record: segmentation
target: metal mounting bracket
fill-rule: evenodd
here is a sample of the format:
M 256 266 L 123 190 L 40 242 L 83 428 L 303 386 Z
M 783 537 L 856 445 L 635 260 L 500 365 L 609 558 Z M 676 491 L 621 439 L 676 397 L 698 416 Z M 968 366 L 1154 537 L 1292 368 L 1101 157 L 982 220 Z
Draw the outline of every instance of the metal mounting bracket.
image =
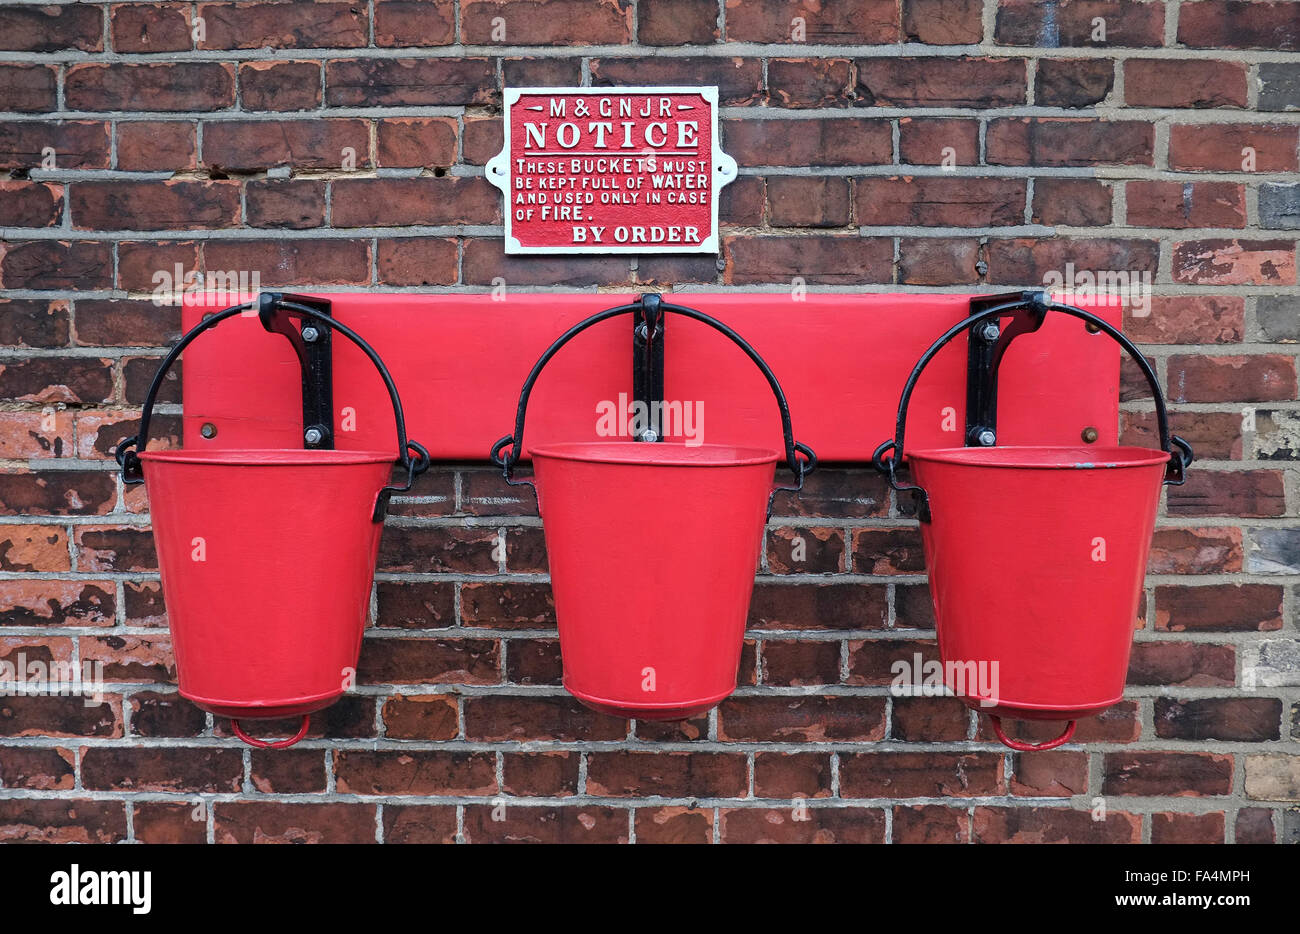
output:
M 331 301 L 289 293 L 263 292 L 258 295 L 258 317 L 265 330 L 285 336 L 295 351 L 301 368 L 302 428 L 302 443 L 305 448 L 327 450 L 334 449 L 332 332 L 330 328 L 282 306 L 284 300 L 307 306 L 325 315 L 331 315 Z M 304 319 L 300 328 L 293 325 L 293 317 Z
M 646 442 L 663 441 L 663 426 L 659 422 L 663 412 L 665 355 L 664 350 L 665 316 L 661 310 L 661 295 L 647 292 L 639 297 L 637 310 L 633 313 L 633 399 L 644 406 L 648 426 L 634 440 Z
M 1036 332 L 1045 321 L 1047 294 L 1040 290 L 1027 290 L 1023 292 L 971 297 L 969 304 L 971 316 L 1011 302 L 1023 302 L 1022 306 L 1008 313 L 1012 320 L 1004 325 L 1000 315 L 971 325 L 968 342 L 965 447 L 989 447 L 997 444 L 998 373 L 1003 357 L 1012 341 L 1022 334 Z

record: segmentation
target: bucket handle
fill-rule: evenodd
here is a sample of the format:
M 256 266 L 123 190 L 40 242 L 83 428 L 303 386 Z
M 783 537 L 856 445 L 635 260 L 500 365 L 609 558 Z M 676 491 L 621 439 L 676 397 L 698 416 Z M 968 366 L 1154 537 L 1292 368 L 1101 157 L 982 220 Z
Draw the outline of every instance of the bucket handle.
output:
M 1056 748 L 1068 742 L 1074 735 L 1077 725 L 1077 720 L 1070 720 L 1062 733 L 1053 739 L 1039 744 L 1028 743 L 1008 737 L 1003 730 L 1000 717 L 993 715 L 988 715 L 996 737 L 1006 746 L 1020 752 L 1044 751 Z
M 951 327 L 923 354 L 906 381 L 900 399 L 894 439 L 885 441 L 875 450 L 872 461 L 875 468 L 888 476 L 891 487 L 896 491 L 910 493 L 917 505 L 917 515 L 923 521 L 930 521 L 929 497 L 920 486 L 899 483 L 896 469 L 903 459 L 905 423 L 911 395 L 924 369 L 938 352 L 956 337 L 980 322 L 1028 308 L 1041 316 L 1048 311 L 1058 311 L 1079 318 L 1115 340 L 1140 368 L 1153 392 L 1161 450 L 1169 454 L 1170 460 L 1166 467 L 1164 484 L 1182 485 L 1185 469 L 1193 462 L 1194 453 L 1187 441 L 1170 433 L 1166 401 L 1154 370 L 1141 352 L 1125 335 L 1103 318 L 1077 307 L 1049 300 L 1044 292 L 1034 291 L 1020 298 L 996 305 L 971 315 Z
M 245 743 L 256 748 L 271 749 L 282 749 L 291 747 L 303 739 L 307 734 L 310 723 L 310 714 L 304 714 L 301 718 L 300 726 L 296 734 L 283 740 L 273 741 L 259 739 L 251 736 L 244 731 L 238 719 L 231 719 L 232 730 L 237 737 Z
M 797 492 L 802 489 L 804 479 L 817 465 L 817 456 L 810 447 L 794 440 L 788 402 L 775 374 L 755 349 L 734 330 L 719 320 L 693 308 L 660 302 L 660 311 L 684 316 L 702 322 L 725 336 L 738 346 L 762 372 L 772 391 L 780 411 L 786 463 L 795 476 L 795 485 L 791 487 L 777 487 L 775 491 Z M 544 367 L 564 345 L 591 326 L 617 316 L 634 313 L 641 308 L 641 298 L 635 302 L 603 310 L 574 325 L 558 338 L 540 357 L 528 375 L 522 387 L 513 434 L 503 436 L 491 448 L 490 457 L 492 464 L 502 468 L 504 479 L 511 485 L 532 485 L 530 481 L 513 480 L 513 471 L 521 456 L 527 405 L 534 385 Z
M 403 408 L 392 376 L 375 350 L 352 329 L 315 309 L 283 298 L 277 298 L 275 305 L 294 314 L 310 319 L 345 336 L 365 354 L 378 371 L 386 387 L 393 407 L 399 450 L 398 459 L 406 473 L 405 485 L 384 487 L 377 498 L 372 519 L 382 523 L 391 494 L 409 491 L 416 477 L 429 467 L 430 459 L 427 449 L 419 443 L 407 438 Z M 124 483 L 129 485 L 142 483 L 144 478 L 138 451 L 147 446 L 149 426 L 157 395 L 169 370 L 189 344 L 202 334 L 223 321 L 257 307 L 259 303 L 247 302 L 207 316 L 183 336 L 164 358 L 149 388 L 143 407 L 138 433 L 120 442 L 113 451 Z

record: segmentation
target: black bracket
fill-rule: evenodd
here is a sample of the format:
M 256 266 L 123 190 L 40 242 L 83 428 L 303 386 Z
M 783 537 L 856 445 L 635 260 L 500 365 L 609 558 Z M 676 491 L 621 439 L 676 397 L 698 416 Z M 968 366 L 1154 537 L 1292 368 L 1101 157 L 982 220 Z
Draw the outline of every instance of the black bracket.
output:
M 280 334 L 286 337 L 297 355 L 302 375 L 303 447 L 310 449 L 330 450 L 334 448 L 332 377 L 332 328 L 282 307 L 281 302 L 288 301 L 301 304 L 328 316 L 331 312 L 330 301 L 288 293 L 261 292 L 258 299 L 258 315 L 262 325 L 268 332 Z M 293 317 L 302 318 L 301 327 L 294 327 Z
M 1023 292 L 971 298 L 969 315 L 1014 301 L 1023 301 L 1024 305 L 1009 314 L 1010 321 L 1006 324 L 994 317 L 972 324 L 968 338 L 966 421 L 964 444 L 973 447 L 990 447 L 997 443 L 998 373 L 1002 359 L 1011 342 L 1022 334 L 1034 332 L 1040 328 L 1047 313 L 1048 295 L 1043 290 L 1028 290 Z
M 633 314 L 633 399 L 642 405 L 647 416 L 647 428 L 636 436 L 636 441 L 655 442 L 664 440 L 661 422 L 664 396 L 664 350 L 665 316 L 661 308 L 661 295 L 654 293 L 647 293 L 640 296 Z

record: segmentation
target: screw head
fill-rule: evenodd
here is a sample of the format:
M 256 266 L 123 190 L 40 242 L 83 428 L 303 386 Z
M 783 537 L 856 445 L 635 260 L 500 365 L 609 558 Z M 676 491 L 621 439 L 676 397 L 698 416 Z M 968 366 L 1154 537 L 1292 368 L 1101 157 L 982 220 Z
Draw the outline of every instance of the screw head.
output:
M 319 330 L 313 326 L 307 325 L 302 328 L 301 335 L 304 341 L 309 343 L 317 341 L 320 336 Z
M 981 446 L 990 447 L 995 445 L 996 441 L 996 435 L 994 431 L 986 428 L 981 430 L 977 436 L 977 440 Z
M 323 439 L 323 433 L 319 428 L 311 427 L 306 430 L 304 434 L 305 443 L 311 446 L 319 444 Z
M 640 440 L 644 442 L 658 442 L 659 437 L 656 431 L 652 429 L 644 429 L 640 436 Z
M 1097 428 L 1091 426 L 1084 428 L 1081 434 L 1081 438 L 1085 443 L 1092 444 L 1098 440 L 1099 434 Z
M 1100 327 L 1093 322 L 1089 321 L 1085 323 L 1085 328 L 1088 333 L 1095 334 L 1100 333 Z
M 200 428 L 200 435 L 205 439 L 209 439 L 214 438 L 217 434 L 217 429 L 215 425 L 211 423 L 204 423 Z
M 1000 336 L 1000 325 L 996 322 L 990 321 L 982 325 L 979 332 L 981 338 L 988 343 L 992 343 L 998 340 Z

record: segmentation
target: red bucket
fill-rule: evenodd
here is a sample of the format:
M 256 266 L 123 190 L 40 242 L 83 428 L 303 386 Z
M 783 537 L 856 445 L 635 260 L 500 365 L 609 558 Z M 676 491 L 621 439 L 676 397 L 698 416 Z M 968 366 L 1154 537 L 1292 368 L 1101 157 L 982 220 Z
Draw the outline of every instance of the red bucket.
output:
M 332 704 L 354 680 L 383 524 L 372 521 L 376 500 L 390 478 L 392 453 L 313 450 L 214 451 L 160 451 L 141 454 L 181 694 L 206 710 L 231 718 L 276 718 L 308 714 Z
M 181 694 L 208 712 L 232 718 L 234 733 L 249 744 L 280 748 L 294 744 L 307 733 L 309 714 L 331 704 L 355 682 L 384 516 L 390 492 L 406 488 L 428 464 L 427 451 L 406 439 L 402 408 L 387 370 L 372 349 L 347 328 L 322 313 L 291 301 L 279 301 L 280 309 L 312 321 L 318 335 L 330 328 L 353 340 L 377 364 L 393 401 L 400 452 L 314 450 L 202 450 L 138 451 L 146 442 L 155 395 L 171 365 L 194 338 L 247 306 L 231 308 L 207 318 L 186 335 L 162 362 L 144 404 L 140 431 L 115 451 L 125 483 L 145 482 Z M 297 735 L 274 743 L 245 735 L 238 719 L 303 717 Z M 264 317 L 262 322 L 296 343 L 303 339 L 284 317 Z M 400 461 L 407 470 L 406 487 L 388 487 L 394 461 Z M 327 438 L 328 426 L 312 426 L 317 439 Z
M 734 692 L 747 619 L 779 453 L 771 449 L 656 441 L 660 433 L 647 429 L 644 440 L 544 444 L 530 449 L 550 568 L 566 689 L 587 706 L 616 716 L 649 720 L 686 719 L 708 710 Z M 662 339 L 662 312 L 684 315 L 709 325 L 739 345 L 767 377 L 781 414 L 786 460 L 796 477 L 795 490 L 817 462 L 812 450 L 793 441 L 788 405 L 774 374 L 753 348 L 726 325 L 692 308 L 662 304 L 657 295 L 645 295 L 636 303 L 605 310 L 573 326 L 544 353 L 523 384 L 514 432 L 495 443 L 490 456 L 510 483 L 522 449 L 527 400 L 542 368 L 563 345 L 593 324 L 618 315 L 642 313 L 645 321 L 635 332 L 647 347 Z
M 566 689 L 586 705 L 617 716 L 654 720 L 683 719 L 708 710 L 734 691 L 778 452 L 771 450 L 708 445 L 627 442 L 548 444 L 531 449 L 557 616 Z
M 1135 354 L 1154 389 L 1163 450 L 1129 447 L 1055 446 L 968 447 L 906 453 L 915 486 L 899 485 L 895 473 L 910 394 L 926 362 L 958 332 L 985 321 L 1000 309 L 976 314 L 950 331 L 926 353 L 904 388 L 896 440 L 881 446 L 875 459 L 898 491 L 912 493 L 917 502 L 945 684 L 969 706 L 990 715 L 997 737 L 1017 750 L 1052 748 L 1070 740 L 1077 718 L 1098 714 L 1122 699 L 1162 483 L 1179 483 L 1192 454 L 1184 441 L 1169 436 L 1165 404 L 1153 372 L 1134 346 L 1102 319 L 1068 306 L 1048 305 L 1096 324 Z M 999 718 L 1071 721 L 1057 739 L 1035 746 L 1006 738 Z

